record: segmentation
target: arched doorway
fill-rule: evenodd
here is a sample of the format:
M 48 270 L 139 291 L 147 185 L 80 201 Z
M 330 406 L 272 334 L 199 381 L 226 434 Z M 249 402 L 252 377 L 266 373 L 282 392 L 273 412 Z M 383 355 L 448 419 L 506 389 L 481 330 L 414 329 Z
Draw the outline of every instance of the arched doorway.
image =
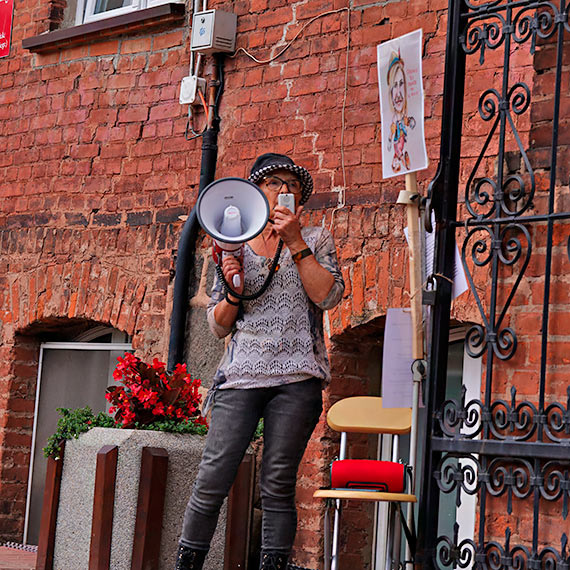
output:
M 133 349 L 126 334 L 109 327 L 96 325 L 67 341 L 45 342 L 40 344 L 30 465 L 28 480 L 23 544 L 38 545 L 40 522 L 47 461 L 43 454 L 43 448 L 46 444 L 48 437 L 56 431 L 58 418 L 57 408 L 66 408 L 73 409 L 88 406 L 95 412 L 103 411 L 108 407 L 104 396 L 106 388 L 113 383 L 112 373 L 115 367 L 117 357 Z

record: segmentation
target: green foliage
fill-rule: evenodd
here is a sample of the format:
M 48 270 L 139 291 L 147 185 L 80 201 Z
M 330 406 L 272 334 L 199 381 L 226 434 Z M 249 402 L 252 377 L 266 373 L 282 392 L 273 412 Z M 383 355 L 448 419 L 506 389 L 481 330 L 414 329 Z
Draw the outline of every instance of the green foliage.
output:
M 261 418 L 255 431 L 252 439 L 255 440 L 259 439 L 263 436 L 264 422 L 263 418 Z
M 77 439 L 79 435 L 86 432 L 95 427 L 120 428 L 121 424 L 116 424 L 113 418 L 104 412 L 99 412 L 96 416 L 89 407 L 73 410 L 62 408 L 57 409 L 61 417 L 58 420 L 56 432 L 48 438 L 47 446 L 42 449 L 45 457 L 59 458 L 60 446 L 63 441 L 73 438 Z M 166 419 L 149 424 L 134 424 L 133 429 L 161 431 L 173 433 L 203 435 L 207 433 L 207 426 L 196 423 L 190 420 L 185 421 Z
M 73 410 L 62 408 L 57 409 L 61 417 L 58 420 L 56 432 L 48 438 L 47 446 L 43 449 L 45 458 L 50 456 L 59 459 L 60 447 L 61 443 L 65 440 L 74 438 L 77 439 L 81 433 L 83 433 L 94 427 L 114 427 L 114 419 L 102 411 L 95 416 L 90 407 L 88 407 Z

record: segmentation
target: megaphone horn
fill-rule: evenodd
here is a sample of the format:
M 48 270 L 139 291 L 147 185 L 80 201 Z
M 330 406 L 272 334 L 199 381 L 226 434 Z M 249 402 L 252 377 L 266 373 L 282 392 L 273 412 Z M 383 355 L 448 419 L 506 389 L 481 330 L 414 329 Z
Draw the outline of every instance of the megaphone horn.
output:
M 270 210 L 267 198 L 258 186 L 244 179 L 233 177 L 227 177 L 215 181 L 208 185 L 199 195 L 196 206 L 197 218 L 204 231 L 214 239 L 214 260 L 218 266 L 222 263 L 220 256 L 226 253 L 238 254 L 242 244 L 252 239 L 260 233 L 267 224 Z M 235 281 L 233 286 L 240 286 Z

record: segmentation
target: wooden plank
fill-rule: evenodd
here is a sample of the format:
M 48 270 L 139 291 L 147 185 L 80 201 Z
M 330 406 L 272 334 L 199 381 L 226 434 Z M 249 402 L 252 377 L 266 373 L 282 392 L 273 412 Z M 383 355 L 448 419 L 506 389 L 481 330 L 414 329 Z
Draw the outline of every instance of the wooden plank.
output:
M 224 556 L 224 570 L 246 569 L 247 565 L 252 519 L 252 509 L 255 472 L 255 455 L 247 453 L 238 469 L 237 475 L 229 494 L 226 529 L 226 538 Z
M 92 524 L 89 563 L 89 570 L 109 570 L 110 562 L 113 521 L 113 515 L 118 454 L 118 445 L 105 445 L 99 450 L 97 457 L 94 492 Z
M 167 477 L 168 459 L 168 452 L 162 448 L 143 447 L 142 452 L 138 499 L 131 566 L 131 570 L 158 570 L 159 566 L 161 535 Z
M 401 502 L 414 503 L 418 500 L 415 495 L 402 493 L 395 493 L 372 491 L 363 491 L 339 489 L 319 489 L 313 493 L 313 498 L 329 499 L 356 500 L 382 502 Z
M 40 524 L 39 539 L 36 570 L 53 570 L 54 552 L 57 517 L 63 465 L 65 442 L 63 442 L 60 447 L 59 459 L 48 458 L 45 484 L 41 518 Z

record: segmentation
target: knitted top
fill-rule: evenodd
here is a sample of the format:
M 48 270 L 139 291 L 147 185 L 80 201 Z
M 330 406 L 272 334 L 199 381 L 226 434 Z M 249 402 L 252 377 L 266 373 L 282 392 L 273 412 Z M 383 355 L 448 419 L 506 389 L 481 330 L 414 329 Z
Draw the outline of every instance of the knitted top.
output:
M 221 284 L 216 277 L 207 311 L 209 327 L 219 339 L 231 333 L 231 337 L 214 377 L 213 389 L 270 387 L 304 380 L 313 377 L 321 378 L 325 384 L 330 380 L 330 369 L 324 341 L 323 326 L 323 311 L 334 307 L 340 300 L 344 291 L 344 282 L 339 267 L 332 235 L 325 228 L 309 227 L 301 229 L 302 237 L 314 254 L 317 261 L 333 275 L 334 283 L 326 298 L 318 304 L 313 303 L 306 294 L 296 266 L 288 249 L 284 246 L 279 263 L 279 268 L 267 290 L 258 299 L 242 302 L 234 327 L 228 328 L 219 325 L 214 319 L 214 308 L 224 297 Z M 244 282 L 244 294 L 250 294 L 259 289 L 267 276 L 271 259 L 258 255 L 246 244 L 243 249 Z

